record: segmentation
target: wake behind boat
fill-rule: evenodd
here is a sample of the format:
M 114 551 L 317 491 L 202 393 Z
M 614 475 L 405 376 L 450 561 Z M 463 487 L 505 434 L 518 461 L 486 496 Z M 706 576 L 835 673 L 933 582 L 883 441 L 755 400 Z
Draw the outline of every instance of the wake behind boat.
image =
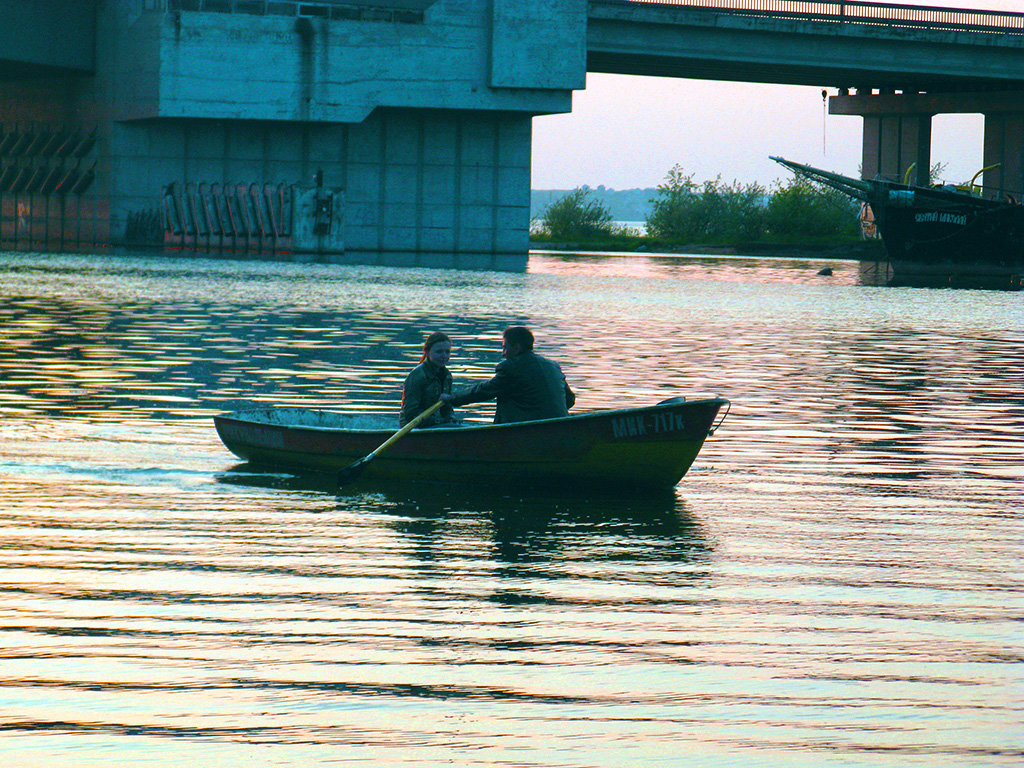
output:
M 676 398 L 648 407 L 597 411 L 538 421 L 413 430 L 365 468 L 364 478 L 373 481 L 439 480 L 448 482 L 547 483 L 598 485 L 623 489 L 669 488 L 678 483 L 694 461 L 708 435 L 724 420 L 729 404 L 723 397 L 688 401 Z M 337 473 L 378 447 L 394 433 L 376 417 L 347 415 L 318 410 L 287 408 L 265 408 L 214 416 L 216 430 L 227 448 L 237 456 L 259 466 Z
M 891 285 L 941 285 L 1019 290 L 1024 286 L 1024 207 L 1016 200 L 990 200 L 976 194 L 969 188 L 916 186 L 878 179 L 860 180 L 772 156 L 775 161 L 803 176 L 869 204 L 885 246 L 893 274 Z

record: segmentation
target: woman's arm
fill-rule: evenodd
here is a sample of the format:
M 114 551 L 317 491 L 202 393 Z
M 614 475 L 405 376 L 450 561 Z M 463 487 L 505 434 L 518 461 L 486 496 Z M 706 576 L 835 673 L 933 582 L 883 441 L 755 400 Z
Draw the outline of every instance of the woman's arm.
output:
M 423 403 L 426 386 L 426 380 L 417 367 L 406 378 L 403 388 L 403 393 L 400 417 L 400 424 L 405 425 L 433 403 Z

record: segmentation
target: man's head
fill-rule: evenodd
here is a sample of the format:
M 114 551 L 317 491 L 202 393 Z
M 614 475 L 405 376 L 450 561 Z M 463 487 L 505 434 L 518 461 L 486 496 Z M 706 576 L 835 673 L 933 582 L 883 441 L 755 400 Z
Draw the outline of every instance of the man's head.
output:
M 521 326 L 513 326 L 506 329 L 503 334 L 502 356 L 506 358 L 511 359 L 525 352 L 532 351 L 534 344 L 534 338 L 532 333 L 528 328 Z

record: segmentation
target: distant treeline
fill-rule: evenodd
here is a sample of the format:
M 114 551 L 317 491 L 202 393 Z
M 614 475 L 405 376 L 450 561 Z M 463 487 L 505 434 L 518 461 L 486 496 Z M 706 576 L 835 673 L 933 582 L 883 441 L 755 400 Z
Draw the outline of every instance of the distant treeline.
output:
M 587 190 L 589 199 L 598 203 L 609 212 L 615 221 L 645 221 L 652 211 L 652 200 L 658 196 L 658 188 L 637 188 L 622 190 L 611 189 L 602 185 L 594 188 L 584 185 L 583 189 Z M 531 190 L 531 219 L 541 219 L 550 205 L 574 191 L 570 189 L 563 190 Z

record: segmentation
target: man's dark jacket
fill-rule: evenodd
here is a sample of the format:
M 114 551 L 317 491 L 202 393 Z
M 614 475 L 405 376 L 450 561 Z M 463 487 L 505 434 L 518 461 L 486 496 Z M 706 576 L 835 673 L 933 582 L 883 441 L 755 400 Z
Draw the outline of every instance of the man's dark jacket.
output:
M 558 364 L 530 351 L 502 361 L 497 365 L 494 377 L 487 381 L 461 391 L 453 397 L 451 403 L 455 406 L 496 399 L 495 423 L 508 423 L 568 416 L 568 410 L 575 402 L 575 395 L 569 387 L 562 371 Z

